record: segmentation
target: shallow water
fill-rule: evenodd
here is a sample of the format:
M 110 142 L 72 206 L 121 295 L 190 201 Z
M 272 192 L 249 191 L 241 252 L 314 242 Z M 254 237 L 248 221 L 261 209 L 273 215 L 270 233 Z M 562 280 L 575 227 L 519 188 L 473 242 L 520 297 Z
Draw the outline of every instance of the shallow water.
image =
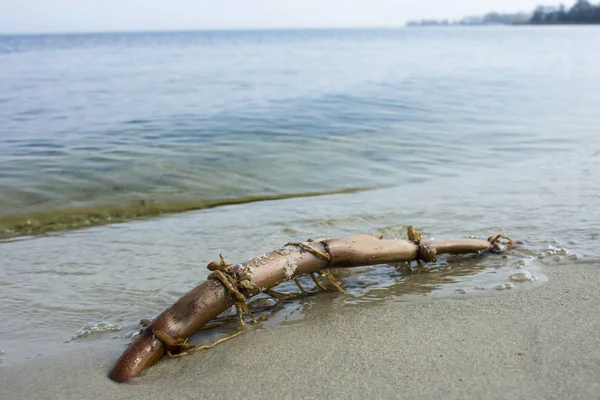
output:
M 596 77 L 596 58 L 600 42 L 589 28 L 567 27 L 540 29 L 520 28 L 429 30 L 210 32 L 27 36 L 0 36 L 0 234 L 6 237 L 188 210 L 225 201 L 291 194 L 332 192 L 352 188 L 392 187 L 437 176 L 453 177 L 464 171 L 535 157 L 556 157 L 594 139 L 600 93 L 600 81 Z
M 57 354 L 67 346 L 88 346 L 100 341 L 123 347 L 139 327 L 139 319 L 153 317 L 207 276 L 206 264 L 222 253 L 231 261 L 240 262 L 289 242 L 317 236 L 338 237 L 367 233 L 403 237 L 405 225 L 419 226 L 427 238 L 485 237 L 501 231 L 525 244 L 505 258 L 499 255 L 440 258 L 430 274 L 416 274 L 387 265 L 336 272 L 349 294 L 323 293 L 290 303 L 263 325 L 272 328 L 335 312 L 341 307 L 379 307 L 391 301 L 427 301 L 442 297 L 498 295 L 543 284 L 548 269 L 598 259 L 597 238 L 600 144 L 594 137 L 599 125 L 600 83 L 596 73 L 596 56 L 600 43 L 588 28 L 508 29 L 215 33 L 0 38 L 0 85 L 2 133 L 0 140 L 0 202 L 5 218 L 66 215 L 82 208 L 122 210 L 143 200 L 167 205 L 290 193 L 322 192 L 350 188 L 376 188 L 358 192 L 232 205 L 37 236 L 19 236 L 1 241 L 0 367 L 40 355 Z M 65 342 L 93 325 L 100 331 Z M 527 271 L 535 280 L 514 279 Z M 195 340 L 212 340 L 211 334 L 201 334 Z M 216 334 L 235 330 L 232 324 Z

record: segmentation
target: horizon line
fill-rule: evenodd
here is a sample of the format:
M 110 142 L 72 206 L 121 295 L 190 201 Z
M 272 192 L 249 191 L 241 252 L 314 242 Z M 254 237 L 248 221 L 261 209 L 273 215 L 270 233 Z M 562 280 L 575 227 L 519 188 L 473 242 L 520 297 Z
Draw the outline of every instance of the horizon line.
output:
M 100 30 L 78 31 L 60 31 L 0 32 L 0 37 L 5 36 L 43 36 L 82 35 L 113 34 L 159 33 L 180 33 L 203 32 L 249 32 L 272 31 L 300 31 L 304 30 L 308 31 L 345 30 L 394 30 L 419 28 L 419 26 L 412 26 L 406 25 L 408 21 L 401 25 L 363 26 L 337 26 L 327 27 L 323 26 L 289 27 L 262 27 L 200 28 L 178 29 L 162 29 Z M 491 27 L 502 26 L 500 25 L 460 25 L 439 26 L 439 28 L 472 28 Z M 429 28 L 436 28 L 436 26 L 428 27 Z
M 20 36 L 53 35 L 75 35 L 98 34 L 138 33 L 174 33 L 197 32 L 225 32 L 248 31 L 288 31 L 311 30 L 373 30 L 377 29 L 388 30 L 407 28 L 408 27 L 405 23 L 400 25 L 364 26 L 309 26 L 287 27 L 242 27 L 212 28 L 184 28 L 180 29 L 176 28 L 156 29 L 129 29 L 111 30 L 53 31 L 35 31 L 13 32 L 0 32 L 0 36 Z

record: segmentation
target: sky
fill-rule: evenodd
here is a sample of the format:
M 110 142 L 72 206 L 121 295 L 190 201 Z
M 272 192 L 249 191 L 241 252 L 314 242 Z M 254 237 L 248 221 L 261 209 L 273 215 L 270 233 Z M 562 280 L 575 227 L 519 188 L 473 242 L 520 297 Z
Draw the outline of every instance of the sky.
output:
M 52 33 L 85 32 L 164 30 L 229 29 L 360 27 L 401 27 L 408 19 L 441 18 L 457 19 L 467 15 L 477 15 L 492 11 L 506 12 L 531 11 L 540 3 L 551 5 L 559 2 L 550 0 L 438 0 L 0 0 L 0 33 Z

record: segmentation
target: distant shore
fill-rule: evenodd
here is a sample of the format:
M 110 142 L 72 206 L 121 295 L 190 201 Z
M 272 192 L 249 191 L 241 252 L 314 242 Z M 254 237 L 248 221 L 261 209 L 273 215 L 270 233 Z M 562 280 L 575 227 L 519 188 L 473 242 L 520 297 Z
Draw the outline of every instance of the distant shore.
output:
M 440 20 L 434 19 L 427 19 L 411 21 L 407 22 L 406 26 L 471 26 L 494 25 L 593 25 L 600 24 L 600 5 L 593 5 L 586 0 L 578 0 L 568 11 L 563 4 L 558 7 L 548 6 L 539 6 L 531 13 L 520 12 L 516 13 L 505 13 L 491 12 L 481 16 L 473 16 L 465 17 L 459 20 L 452 20 L 444 19 Z

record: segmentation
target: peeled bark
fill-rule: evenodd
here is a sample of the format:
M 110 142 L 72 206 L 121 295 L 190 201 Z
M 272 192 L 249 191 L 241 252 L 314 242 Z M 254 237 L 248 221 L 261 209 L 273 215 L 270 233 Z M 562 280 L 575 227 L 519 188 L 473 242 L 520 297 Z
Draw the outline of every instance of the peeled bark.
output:
M 419 253 L 419 245 L 413 242 L 404 240 L 386 240 L 367 235 L 361 235 L 343 239 L 331 239 L 308 242 L 304 244 L 330 256 L 330 261 L 303 247 L 295 245 L 288 245 L 233 267 L 234 275 L 240 276 L 244 273 L 249 274 L 251 283 L 255 285 L 254 289 L 240 290 L 247 299 L 283 282 L 328 268 L 351 267 L 414 261 Z M 164 344 L 153 336 L 154 330 L 164 332 L 175 339 L 187 339 L 211 320 L 234 305 L 237 300 L 219 280 L 209 279 L 184 295 L 174 304 L 159 315 L 123 353 L 109 374 L 109 378 L 117 382 L 125 382 L 162 358 L 166 351 Z M 421 244 L 435 248 L 438 254 L 459 254 L 493 250 L 497 244 L 493 244 L 486 240 L 472 239 L 447 241 L 433 241 L 423 240 Z

